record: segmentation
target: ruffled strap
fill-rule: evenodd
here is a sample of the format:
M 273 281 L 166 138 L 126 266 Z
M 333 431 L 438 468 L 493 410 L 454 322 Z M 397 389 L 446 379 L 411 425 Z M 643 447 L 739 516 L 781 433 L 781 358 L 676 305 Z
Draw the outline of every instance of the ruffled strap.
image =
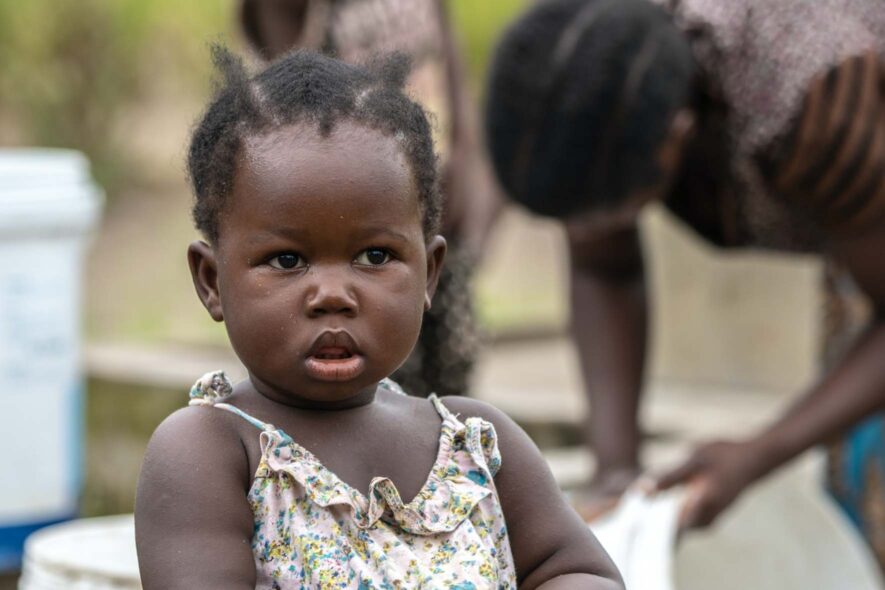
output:
M 432 394 L 429 398 L 445 424 L 449 421 L 453 423 L 456 438 L 462 436 L 464 446 L 478 465 L 486 467 L 492 477 L 496 474 L 501 464 L 501 457 L 497 442 L 497 437 L 493 424 L 480 417 L 468 417 L 465 422 L 461 423 L 456 414 L 452 413 L 436 395 Z
M 467 418 L 465 425 L 465 447 L 477 464 L 486 468 L 490 477 L 495 477 L 501 465 L 501 456 L 498 445 L 496 432 L 493 424 L 479 417 Z
M 263 432 L 260 437 L 262 452 L 274 440 L 280 444 L 286 444 L 293 441 L 287 434 L 273 425 L 262 421 L 254 417 L 233 405 L 222 402 L 233 393 L 232 383 L 222 370 L 208 372 L 195 382 L 189 393 L 189 406 L 209 406 L 227 411 L 239 416 Z
M 194 383 L 189 393 L 189 405 L 211 405 L 227 397 L 232 393 L 233 389 L 231 382 L 223 370 L 216 370 L 205 374 Z

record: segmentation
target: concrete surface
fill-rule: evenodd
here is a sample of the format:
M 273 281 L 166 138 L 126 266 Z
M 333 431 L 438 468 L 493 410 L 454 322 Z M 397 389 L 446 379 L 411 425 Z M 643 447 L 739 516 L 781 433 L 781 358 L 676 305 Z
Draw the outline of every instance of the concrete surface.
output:
M 712 383 L 744 389 L 791 391 L 810 381 L 816 371 L 820 334 L 820 297 L 821 265 L 818 258 L 748 250 L 723 251 L 709 246 L 660 207 L 649 207 L 642 217 L 643 241 L 649 269 L 649 288 L 652 314 L 650 377 L 680 383 Z M 567 276 L 567 253 L 563 233 L 557 224 L 529 216 L 513 207 L 504 214 L 492 237 L 476 286 L 479 301 L 494 330 L 500 325 L 524 324 L 559 328 L 561 333 L 568 324 Z
M 487 349 L 478 366 L 474 388 L 475 396 L 501 408 L 520 423 L 537 428 L 546 426 L 554 430 L 578 430 L 587 408 L 582 394 L 577 362 L 569 340 L 560 338 L 500 344 Z M 789 396 L 746 388 L 676 384 L 658 379 L 647 388 L 642 422 L 651 438 L 646 448 L 646 461 L 651 468 L 660 468 L 678 459 L 690 446 L 691 442 L 710 437 L 739 436 L 765 425 L 789 400 Z M 105 381 L 181 391 L 182 406 L 191 383 L 205 372 L 224 368 L 233 379 L 243 378 L 245 371 L 231 352 L 221 349 L 200 350 L 138 347 L 110 344 L 89 344 L 84 352 L 87 371 L 92 377 Z M 590 453 L 578 446 L 563 447 L 555 442 L 537 441 L 544 449 L 557 478 L 564 487 L 576 485 L 591 472 L 593 463 Z

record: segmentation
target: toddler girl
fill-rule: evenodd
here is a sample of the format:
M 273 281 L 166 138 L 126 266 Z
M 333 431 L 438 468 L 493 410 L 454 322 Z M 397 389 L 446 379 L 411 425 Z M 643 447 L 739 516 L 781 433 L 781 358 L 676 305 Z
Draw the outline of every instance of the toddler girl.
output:
M 407 357 L 418 337 L 423 311 L 429 307 L 447 245 L 436 232 L 440 209 L 430 128 L 423 111 L 400 91 L 408 65 L 398 57 L 365 70 L 310 52 L 292 53 L 250 78 L 239 61 L 222 49 L 215 58 L 226 79 L 193 134 L 188 164 L 196 198 L 193 217 L 206 239 L 189 245 L 188 259 L 198 295 L 214 321 L 224 321 L 233 347 L 248 371 L 248 379 L 231 386 L 222 373 L 206 374 L 192 389 L 190 406 L 173 414 L 154 432 L 139 481 L 136 514 L 138 556 L 145 589 L 434 588 L 622 588 L 618 573 L 591 533 L 564 501 L 540 453 L 523 431 L 502 413 L 473 399 L 408 397 L 387 378 Z

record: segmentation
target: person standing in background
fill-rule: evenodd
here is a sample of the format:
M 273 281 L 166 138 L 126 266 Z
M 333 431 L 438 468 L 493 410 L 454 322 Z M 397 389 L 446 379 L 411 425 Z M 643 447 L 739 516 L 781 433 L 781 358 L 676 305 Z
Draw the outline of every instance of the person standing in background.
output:
M 692 230 L 721 248 L 752 247 L 821 254 L 828 262 L 831 301 L 839 302 L 841 285 L 856 284 L 874 311 L 859 328 L 848 321 L 831 322 L 824 376 L 769 427 L 742 440 L 703 444 L 680 466 L 658 478 L 658 488 L 690 483 L 682 526 L 707 526 L 751 484 L 814 445 L 832 444 L 829 489 L 865 535 L 885 566 L 885 264 L 885 91 L 885 8 L 879 0 L 734 0 L 689 0 L 654 3 L 644 0 L 551 0 L 535 5 L 509 29 L 500 43 L 490 77 L 487 110 L 487 132 L 493 164 L 509 197 L 536 213 L 563 220 L 570 250 L 572 324 L 591 408 L 587 437 L 596 452 L 598 468 L 585 499 L 588 515 L 613 502 L 640 473 L 638 412 L 645 365 L 647 302 L 637 217 L 644 204 L 657 199 Z
M 351 63 L 363 63 L 378 55 L 399 51 L 410 57 L 413 69 L 407 83 L 407 90 L 435 119 L 435 142 L 440 155 L 441 181 L 444 204 L 442 232 L 448 243 L 448 252 L 432 308 L 427 312 L 419 341 L 410 358 L 392 377 L 410 394 L 426 396 L 433 392 L 442 395 L 466 395 L 479 344 L 471 291 L 472 276 L 491 228 L 503 203 L 481 139 L 475 109 L 464 82 L 462 65 L 443 0 L 241 0 L 239 16 L 246 39 L 263 60 L 271 60 L 296 47 L 316 49 Z

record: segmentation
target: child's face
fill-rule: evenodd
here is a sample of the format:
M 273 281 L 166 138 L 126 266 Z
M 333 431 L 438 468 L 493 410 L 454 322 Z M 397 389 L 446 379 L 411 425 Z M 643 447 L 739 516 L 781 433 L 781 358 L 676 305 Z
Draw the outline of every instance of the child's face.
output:
M 225 321 L 230 340 L 259 392 L 276 401 L 338 404 L 372 392 L 376 383 L 394 371 L 409 355 L 417 339 L 423 313 L 434 290 L 446 243 L 438 236 L 425 241 L 420 208 L 409 167 L 395 139 L 350 122 L 340 122 L 328 137 L 321 137 L 314 124 L 298 124 L 247 139 L 241 151 L 232 190 L 220 218 L 218 242 L 211 248 L 199 242 L 192 245 L 189 254 L 198 292 L 213 318 Z

